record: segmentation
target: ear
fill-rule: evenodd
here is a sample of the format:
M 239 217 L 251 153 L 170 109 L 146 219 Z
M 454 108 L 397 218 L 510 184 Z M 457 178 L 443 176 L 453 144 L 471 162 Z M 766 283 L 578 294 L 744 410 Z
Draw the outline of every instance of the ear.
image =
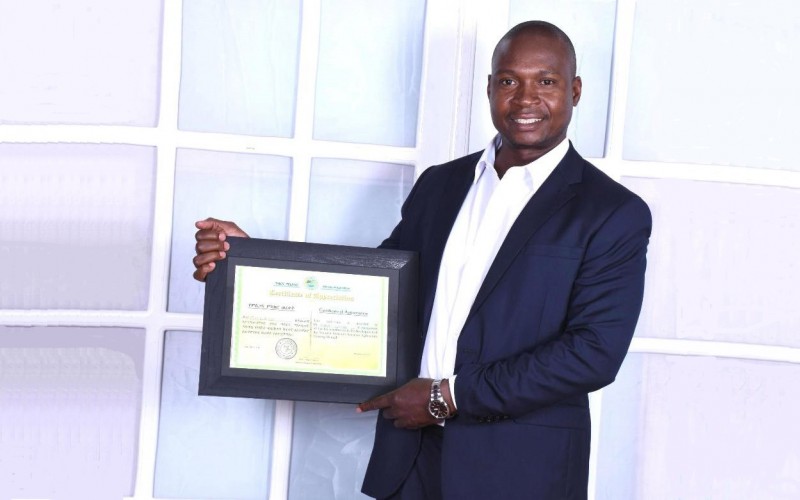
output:
M 577 106 L 581 96 L 582 90 L 582 81 L 580 77 L 576 76 L 572 82 L 572 86 L 573 106 Z
M 492 75 L 490 74 L 488 75 L 487 76 L 487 97 L 491 97 L 491 91 L 490 93 Z

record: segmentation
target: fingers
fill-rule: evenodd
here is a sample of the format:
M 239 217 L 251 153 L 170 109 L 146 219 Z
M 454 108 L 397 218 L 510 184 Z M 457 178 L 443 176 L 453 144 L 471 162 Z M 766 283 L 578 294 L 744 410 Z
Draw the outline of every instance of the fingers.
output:
M 197 255 L 208 253 L 219 252 L 227 252 L 230 248 L 230 244 L 226 241 L 221 241 L 217 239 L 198 239 L 195 248 Z
M 394 427 L 408 429 L 416 429 L 437 423 L 437 421 L 427 410 L 430 383 L 429 379 L 415 379 L 397 389 L 359 404 L 356 410 L 358 413 L 375 410 L 382 410 L 381 416 L 386 419 L 392 420 Z
M 203 266 L 208 264 L 212 264 L 217 261 L 224 259 L 227 255 L 225 251 L 207 251 L 202 253 L 198 253 L 193 259 L 193 263 L 195 267 L 199 269 Z
M 226 251 L 231 247 L 227 242 L 209 242 L 203 243 L 199 242 L 196 246 L 197 255 L 193 259 L 193 264 L 196 269 L 192 276 L 197 280 L 203 282 L 206 280 L 206 276 L 215 269 L 217 261 L 225 259 L 227 255 Z
M 358 413 L 377 410 L 387 408 L 389 405 L 389 401 L 388 394 L 385 394 L 372 399 L 365 402 L 360 403 L 357 408 Z
M 207 219 L 195 222 L 195 226 L 199 229 L 198 234 L 202 231 L 210 231 L 214 233 L 221 233 L 228 236 L 248 237 L 247 233 L 246 233 L 233 222 L 220 220 L 213 218 L 207 218 Z
M 203 265 L 199 267 L 194 271 L 193 275 L 194 279 L 199 280 L 197 281 L 205 282 L 208 274 L 216 267 L 216 263 L 212 262 L 211 263 Z
M 415 428 L 415 425 L 411 425 L 406 419 L 401 416 L 400 408 L 393 406 L 393 402 L 391 396 L 392 392 L 367 401 L 360 403 L 355 410 L 360 413 L 377 410 L 383 410 L 381 416 L 386 419 L 393 420 L 394 427 L 407 428 Z
M 193 273 L 193 278 L 204 283 L 208 274 L 216 268 L 216 262 L 227 257 L 226 251 L 230 250 L 230 245 L 226 240 L 227 236 L 247 237 L 249 236 L 233 222 L 220 220 L 212 218 L 208 218 L 194 223 L 198 230 L 195 234 L 196 244 L 196 255 L 193 259 L 193 263 L 196 269 Z
M 195 237 L 196 241 L 225 241 L 227 235 L 223 232 L 219 232 L 212 229 L 200 229 L 195 233 Z

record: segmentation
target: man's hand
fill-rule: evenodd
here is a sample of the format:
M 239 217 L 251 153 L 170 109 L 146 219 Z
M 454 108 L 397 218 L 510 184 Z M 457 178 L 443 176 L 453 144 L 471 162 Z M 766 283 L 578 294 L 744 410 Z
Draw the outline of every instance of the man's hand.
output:
M 198 230 L 195 235 L 196 241 L 196 255 L 193 259 L 193 263 L 196 269 L 192 276 L 197 280 L 204 282 L 207 276 L 216 266 L 215 262 L 225 258 L 230 247 L 229 243 L 225 241 L 228 236 L 243 237 L 250 237 L 234 223 L 229 221 L 223 221 L 211 218 L 194 223 Z
M 357 412 L 364 412 L 383 408 L 383 417 L 394 421 L 394 426 L 398 428 L 415 429 L 435 424 L 439 421 L 431 416 L 428 410 L 432 380 L 416 378 L 395 390 L 359 404 L 357 408 Z

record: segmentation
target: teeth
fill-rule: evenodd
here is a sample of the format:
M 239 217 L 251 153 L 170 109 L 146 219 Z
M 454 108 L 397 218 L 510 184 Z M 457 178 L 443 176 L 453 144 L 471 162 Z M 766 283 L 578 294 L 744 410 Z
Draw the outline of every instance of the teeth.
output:
M 530 119 L 517 119 L 513 120 L 517 123 L 522 124 L 532 124 L 541 121 L 541 119 L 536 118 L 532 118 Z

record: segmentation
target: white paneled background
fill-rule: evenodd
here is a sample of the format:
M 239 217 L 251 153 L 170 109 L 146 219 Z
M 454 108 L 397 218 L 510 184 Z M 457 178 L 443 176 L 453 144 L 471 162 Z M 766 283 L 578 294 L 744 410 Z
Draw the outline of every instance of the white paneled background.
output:
M 374 246 L 389 234 L 416 176 L 426 167 L 483 147 L 492 135 L 485 92 L 491 49 L 510 25 L 535 17 L 564 27 L 576 45 L 585 90 L 569 133 L 578 150 L 650 203 L 654 217 L 644 309 L 631 351 L 614 385 L 592 395 L 593 442 L 591 499 L 800 499 L 800 340 L 800 260 L 800 164 L 794 159 L 798 33 L 800 8 L 790 1 L 650 0 L 413 0 L 116 0 L 0 0 L 0 395 L 0 499 L 356 499 L 373 439 L 374 415 L 357 415 L 351 406 L 197 396 L 203 286 L 191 280 L 194 221 L 209 216 L 233 220 L 257 237 Z

